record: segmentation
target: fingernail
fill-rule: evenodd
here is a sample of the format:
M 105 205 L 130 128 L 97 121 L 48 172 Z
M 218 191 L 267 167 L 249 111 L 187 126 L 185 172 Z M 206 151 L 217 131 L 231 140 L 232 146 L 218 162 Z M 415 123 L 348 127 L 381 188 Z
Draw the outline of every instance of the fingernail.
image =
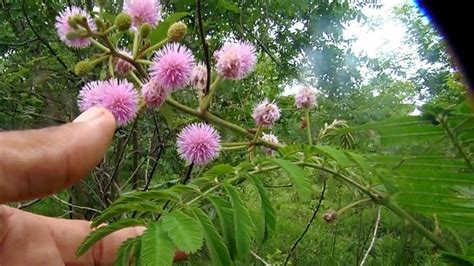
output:
M 101 109 L 96 107 L 93 107 L 84 112 L 76 118 L 73 122 L 77 123 L 78 122 L 86 122 L 91 121 L 98 117 L 102 115 L 103 113 Z

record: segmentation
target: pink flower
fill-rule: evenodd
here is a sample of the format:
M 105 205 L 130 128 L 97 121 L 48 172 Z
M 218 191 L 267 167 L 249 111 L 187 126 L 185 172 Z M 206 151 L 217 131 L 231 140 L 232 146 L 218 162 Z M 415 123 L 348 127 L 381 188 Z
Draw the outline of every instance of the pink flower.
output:
M 197 165 L 202 165 L 206 164 L 214 159 L 218 156 L 220 148 L 220 136 L 214 128 L 204 123 L 194 123 L 184 128 L 178 136 L 177 144 L 179 156 L 189 164 L 193 163 Z
M 192 72 L 191 79 L 191 83 L 202 92 L 206 88 L 207 78 L 207 69 L 205 64 L 201 63 L 198 63 L 194 68 Z
M 96 26 L 91 17 L 86 11 L 76 6 L 71 6 L 73 7 L 68 7 L 59 13 L 56 17 L 56 21 L 55 26 L 57 33 L 60 38 L 67 46 L 75 48 L 83 48 L 88 46 L 92 43 L 88 37 L 69 39 L 67 37 L 68 33 L 76 31 L 75 29 L 71 27 L 69 23 L 69 19 L 76 15 L 79 15 L 85 17 L 91 30 L 94 31 L 97 29 Z M 78 28 L 82 28 L 80 25 Z
M 175 91 L 189 84 L 194 66 L 195 66 L 195 60 L 193 55 L 189 49 L 177 43 L 169 44 L 159 51 L 157 53 L 153 59 L 153 63 L 151 66 L 151 76 L 159 86 L 161 86 L 170 91 Z
M 305 108 L 309 109 L 314 107 L 316 103 L 316 95 L 309 87 L 305 86 L 304 86 L 296 93 L 295 98 L 295 105 L 299 108 Z
M 275 144 L 279 144 L 279 140 L 272 134 L 267 134 L 263 133 L 262 140 Z M 274 152 L 274 150 L 266 147 L 263 147 L 263 152 L 267 155 L 272 155 Z
M 147 105 L 148 106 L 154 108 L 158 108 L 165 102 L 167 94 L 167 92 L 164 88 L 157 85 L 155 81 L 151 80 L 145 84 L 144 85 L 142 89 L 142 93 L 144 100 Z
M 110 79 L 106 81 L 96 81 L 86 84 L 81 90 L 79 94 L 78 104 L 81 111 L 84 111 L 91 107 L 98 106 L 104 107 L 110 111 L 114 116 L 119 126 L 120 125 L 125 125 L 135 118 L 138 110 L 138 96 L 131 83 L 125 80 Z
M 124 6 L 124 11 L 131 16 L 132 20 L 133 26 L 137 28 L 142 24 L 147 23 L 151 25 L 156 26 L 161 18 L 161 6 L 159 0 L 126 0 Z
M 253 69 L 255 65 L 256 61 L 256 50 L 254 46 L 248 42 L 238 41 L 240 42 L 229 43 L 225 43 L 222 48 L 214 53 L 214 56 L 217 61 L 217 73 L 227 79 L 239 80 L 245 78 Z
M 79 94 L 78 99 L 78 103 L 80 111 L 83 112 L 92 107 L 100 105 L 101 100 L 103 96 L 102 95 L 103 92 L 102 89 L 105 85 L 105 81 L 93 81 L 84 85 Z
M 124 76 L 125 76 L 133 69 L 134 69 L 133 65 L 127 61 L 121 58 L 116 58 L 115 61 L 114 67 L 116 72 L 121 75 Z M 122 54 L 127 56 L 131 58 L 132 57 L 131 52 L 125 49 L 119 49 L 119 52 Z
M 255 121 L 257 125 L 269 128 L 280 118 L 280 110 L 276 104 L 272 103 L 269 102 L 267 98 L 264 101 L 259 104 L 255 106 L 252 116 Z

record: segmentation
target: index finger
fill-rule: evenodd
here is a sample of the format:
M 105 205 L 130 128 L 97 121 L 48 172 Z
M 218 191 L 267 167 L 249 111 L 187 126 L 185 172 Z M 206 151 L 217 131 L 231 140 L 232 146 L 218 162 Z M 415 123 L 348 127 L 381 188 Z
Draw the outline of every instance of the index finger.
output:
M 115 119 L 111 113 L 103 108 L 92 108 L 84 113 L 73 122 L 59 126 L 36 130 L 0 132 L 0 203 L 23 200 L 41 197 L 54 193 L 77 182 L 99 163 L 110 144 L 116 127 Z

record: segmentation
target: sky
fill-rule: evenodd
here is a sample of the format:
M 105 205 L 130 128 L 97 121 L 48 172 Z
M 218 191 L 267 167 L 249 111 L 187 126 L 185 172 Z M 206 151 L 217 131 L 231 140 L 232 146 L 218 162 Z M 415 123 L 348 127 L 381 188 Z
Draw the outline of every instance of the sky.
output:
M 403 5 L 405 3 L 409 2 L 409 0 L 379 0 L 379 2 L 382 6 L 380 9 L 366 8 L 363 11 L 365 15 L 370 19 L 369 23 L 371 26 L 355 22 L 355 21 L 348 25 L 345 31 L 346 38 L 354 38 L 358 39 L 353 43 L 353 48 L 356 53 L 362 53 L 373 58 L 385 53 L 389 53 L 395 51 L 401 51 L 405 52 L 409 51 L 409 47 L 404 42 L 406 36 L 405 27 L 394 15 L 392 11 L 394 7 Z

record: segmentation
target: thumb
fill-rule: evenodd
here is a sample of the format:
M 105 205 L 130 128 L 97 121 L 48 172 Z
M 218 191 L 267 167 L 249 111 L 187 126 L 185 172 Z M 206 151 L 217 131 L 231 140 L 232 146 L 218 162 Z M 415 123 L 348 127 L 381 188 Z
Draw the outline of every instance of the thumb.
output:
M 116 128 L 116 123 L 112 114 L 104 108 L 92 108 L 82 114 L 71 123 L 59 126 L 36 130 L 0 132 L 0 203 L 4 202 L 24 200 L 45 196 L 56 192 L 77 182 L 99 163 L 109 146 Z

